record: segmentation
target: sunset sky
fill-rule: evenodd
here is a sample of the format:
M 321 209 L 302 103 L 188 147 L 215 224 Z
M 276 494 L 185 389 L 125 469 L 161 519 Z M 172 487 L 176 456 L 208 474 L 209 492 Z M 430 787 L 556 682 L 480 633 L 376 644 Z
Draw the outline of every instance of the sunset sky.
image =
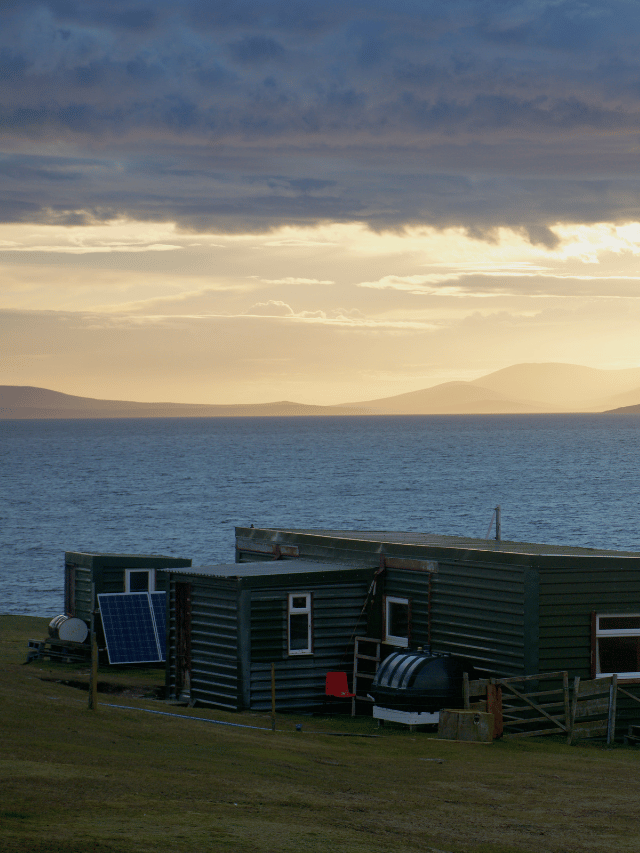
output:
M 456 379 L 471 379 L 518 362 L 556 361 L 606 368 L 640 367 L 640 4 L 636 2 L 443 0 L 329 0 L 319 3 L 266 0 L 138 0 L 3 0 L 0 20 L 0 384 L 34 385 L 85 396 L 150 401 L 222 403 L 288 400 L 335 403 L 392 395 Z

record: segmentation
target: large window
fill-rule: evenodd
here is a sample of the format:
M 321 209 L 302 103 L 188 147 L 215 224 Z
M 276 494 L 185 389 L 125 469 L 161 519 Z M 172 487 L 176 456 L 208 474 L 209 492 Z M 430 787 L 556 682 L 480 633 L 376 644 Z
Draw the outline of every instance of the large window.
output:
M 409 599 L 392 596 L 385 596 L 385 609 L 384 642 L 388 644 L 400 647 L 408 647 L 410 636 L 410 604 Z
M 595 614 L 595 676 L 607 676 L 616 673 L 619 677 L 640 678 L 640 614 Z
M 287 649 L 289 655 L 305 655 L 312 654 L 312 593 L 293 593 L 288 595 Z
M 155 591 L 155 570 L 125 569 L 125 593 L 142 592 L 151 592 Z

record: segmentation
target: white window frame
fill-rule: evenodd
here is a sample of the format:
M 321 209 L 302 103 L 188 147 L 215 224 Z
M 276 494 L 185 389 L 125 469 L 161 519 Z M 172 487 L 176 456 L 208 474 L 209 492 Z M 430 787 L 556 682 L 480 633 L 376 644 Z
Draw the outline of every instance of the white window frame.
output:
M 312 593 L 308 592 L 296 592 L 288 594 L 287 607 L 287 655 L 292 656 L 309 655 L 313 654 L 312 609 Z M 291 617 L 307 615 L 307 643 L 305 648 L 299 649 L 291 649 Z M 305 598 L 305 603 L 303 607 L 294 605 L 294 599 L 300 599 Z
M 596 678 L 600 678 L 609 677 L 615 674 L 620 679 L 632 679 L 636 680 L 640 679 L 640 670 L 636 671 L 622 672 L 606 672 L 601 670 L 600 661 L 600 638 L 614 638 L 635 637 L 639 638 L 638 642 L 640 642 L 640 627 L 634 628 L 621 628 L 611 629 L 601 628 L 600 623 L 600 619 L 615 618 L 631 618 L 640 620 L 640 613 L 635 612 L 633 613 L 628 612 L 624 613 L 616 612 L 618 613 L 597 613 L 595 616 L 595 672 Z
M 131 590 L 130 585 L 130 579 L 131 573 L 135 573 L 146 572 L 148 575 L 148 587 L 146 591 L 150 592 L 156 591 L 156 569 L 132 568 L 134 569 L 125 569 L 124 581 L 125 593 L 138 592 L 144 591 L 146 590 Z
M 409 598 L 388 595 L 384 595 L 384 643 L 403 648 L 407 648 L 409 644 L 411 609 Z M 399 604 L 407 606 L 408 614 L 408 637 L 397 636 L 390 633 L 389 628 L 391 624 L 391 604 Z

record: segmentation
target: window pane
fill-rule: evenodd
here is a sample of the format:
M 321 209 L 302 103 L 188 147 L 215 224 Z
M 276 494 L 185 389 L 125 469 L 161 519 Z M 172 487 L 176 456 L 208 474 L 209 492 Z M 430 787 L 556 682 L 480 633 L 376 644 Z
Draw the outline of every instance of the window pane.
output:
M 309 648 L 309 614 L 291 614 L 289 618 L 289 638 L 290 650 L 305 650 Z
M 640 629 L 640 616 L 636 615 L 631 616 L 601 616 L 599 620 L 599 628 L 602 630 L 611 630 Z
M 129 573 L 129 590 L 132 592 L 144 592 L 149 591 L 149 575 L 148 571 L 133 571 Z
M 305 595 L 303 596 L 292 596 L 291 601 L 291 609 L 307 609 L 307 596 Z
M 396 602 L 388 602 L 388 619 L 387 634 L 396 637 L 408 637 L 408 632 L 409 626 L 408 621 L 409 611 L 408 604 Z
M 598 641 L 600 669 L 601 673 L 634 672 L 640 671 L 640 637 L 600 637 Z

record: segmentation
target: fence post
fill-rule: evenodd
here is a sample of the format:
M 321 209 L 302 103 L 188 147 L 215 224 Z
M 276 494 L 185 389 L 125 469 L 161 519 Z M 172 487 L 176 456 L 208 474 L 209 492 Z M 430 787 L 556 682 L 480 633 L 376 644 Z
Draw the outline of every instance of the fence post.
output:
M 98 674 L 98 652 L 96 634 L 92 632 L 91 641 L 91 666 L 89 692 L 88 709 L 93 710 L 97 710 L 98 704 L 97 688 Z
M 276 731 L 276 715 L 275 692 L 275 663 L 271 662 L 271 697 L 272 719 L 272 731 Z
M 607 744 L 609 745 L 613 743 L 615 739 L 615 730 L 617 703 L 617 674 L 613 674 L 609 693 L 609 709 L 607 731 Z

